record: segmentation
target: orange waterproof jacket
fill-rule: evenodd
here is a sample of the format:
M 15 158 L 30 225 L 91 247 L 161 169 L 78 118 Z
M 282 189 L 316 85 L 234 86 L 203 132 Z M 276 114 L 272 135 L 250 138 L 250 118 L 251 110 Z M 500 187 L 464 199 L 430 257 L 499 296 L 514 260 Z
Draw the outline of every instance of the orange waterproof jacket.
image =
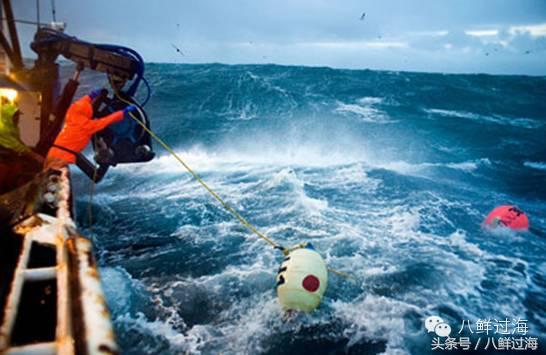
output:
M 102 130 L 111 124 L 122 120 L 124 116 L 123 111 L 118 111 L 100 119 L 92 119 L 93 112 L 92 105 L 92 99 L 88 96 L 84 96 L 71 105 L 66 114 L 64 127 L 56 139 L 54 145 L 60 146 L 75 152 L 81 152 L 89 142 L 95 133 Z M 76 157 L 72 153 L 58 148 L 52 147 L 47 155 L 47 159 L 61 159 L 69 163 L 76 163 Z

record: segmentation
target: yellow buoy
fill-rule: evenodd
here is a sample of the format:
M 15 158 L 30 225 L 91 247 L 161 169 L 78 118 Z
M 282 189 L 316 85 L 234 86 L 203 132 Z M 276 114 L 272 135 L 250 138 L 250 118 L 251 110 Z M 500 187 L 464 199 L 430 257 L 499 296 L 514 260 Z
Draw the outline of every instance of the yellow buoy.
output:
M 276 279 L 277 283 L 277 292 L 279 301 L 283 309 L 310 312 L 318 307 L 327 288 L 328 276 L 327 268 L 322 257 L 309 244 L 304 248 L 299 248 L 292 251 L 286 256 L 281 265 Z

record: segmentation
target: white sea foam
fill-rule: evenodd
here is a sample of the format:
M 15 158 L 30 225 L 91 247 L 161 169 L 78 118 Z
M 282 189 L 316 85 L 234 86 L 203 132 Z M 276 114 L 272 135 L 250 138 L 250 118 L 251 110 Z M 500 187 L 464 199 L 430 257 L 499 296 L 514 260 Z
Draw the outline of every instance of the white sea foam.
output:
M 353 115 L 357 117 L 363 122 L 376 123 L 390 123 L 392 122 L 387 114 L 383 111 L 375 107 L 377 105 L 383 103 L 383 99 L 376 97 L 365 97 L 356 101 L 356 103 L 345 103 L 338 100 L 337 105 L 335 112 L 340 113 L 346 115 Z
M 116 314 L 125 314 L 131 310 L 131 293 L 142 291 L 142 285 L 136 280 L 134 280 L 126 270 L 120 267 L 106 267 L 100 269 L 101 278 L 103 282 L 103 288 L 105 293 L 108 297 L 108 303 L 111 310 Z
M 379 186 L 379 181 L 366 178 L 366 169 L 386 169 L 405 175 L 421 175 L 432 169 L 444 168 L 471 173 L 481 167 L 491 165 L 490 159 L 485 158 L 456 162 L 448 162 L 442 163 L 430 162 L 412 163 L 400 160 L 396 161 L 382 160 L 368 157 L 365 152 L 347 152 L 332 150 L 327 150 L 314 146 L 300 146 L 293 149 L 262 149 L 259 154 L 228 150 L 220 152 L 211 152 L 199 147 L 194 147 L 190 149 L 177 152 L 188 165 L 192 167 L 194 171 L 210 179 L 209 174 L 222 174 L 219 184 L 226 178 L 225 174 L 236 173 L 244 173 L 250 176 L 261 176 L 274 174 L 281 167 L 296 167 L 336 168 L 320 173 L 320 185 L 330 183 L 335 185 L 368 182 L 370 189 Z M 145 165 L 132 166 L 126 165 L 117 167 L 115 171 L 137 175 L 147 176 L 151 174 L 177 174 L 179 186 L 185 185 L 193 179 L 174 157 L 167 155 L 162 155 Z M 237 190 L 244 190 L 244 182 L 233 189 Z M 159 189 L 168 190 L 169 183 Z M 247 187 L 251 189 L 254 185 L 250 183 Z M 541 165 L 532 165 L 537 169 Z M 159 191 L 150 191 L 156 193 Z
M 380 104 L 384 103 L 384 98 L 380 97 L 364 97 L 359 99 L 358 98 L 357 102 L 364 105 L 371 105 Z
M 370 170 L 380 167 L 404 174 L 422 174 L 431 169 L 452 169 L 470 173 L 491 163 L 486 159 L 459 162 L 410 164 L 406 162 L 383 163 L 355 162 L 321 165 L 290 157 L 289 163 L 302 162 L 291 166 L 276 153 L 261 159 L 248 154 L 212 153 L 199 149 L 181 152 L 198 172 L 202 172 L 208 183 L 239 210 L 250 201 L 261 201 L 249 213 L 249 220 L 276 221 L 261 230 L 283 244 L 290 245 L 300 241 L 300 236 L 314 243 L 331 267 L 350 273 L 358 279 L 357 284 L 348 286 L 333 277 L 326 302 L 332 307 L 323 307 L 299 328 L 309 326 L 314 322 L 329 322 L 332 318 L 341 320 L 343 327 L 333 336 L 347 338 L 351 347 L 362 341 L 386 341 L 386 354 L 404 354 L 409 351 L 405 345 L 407 333 L 395 331 L 397 327 L 404 329 L 407 312 L 419 313 L 446 304 L 465 316 L 483 317 L 475 307 L 465 311 L 455 299 L 480 298 L 480 284 L 485 278 L 486 268 L 483 259 L 488 256 L 477 244 L 470 242 L 466 231 L 458 228 L 446 210 L 456 209 L 470 213 L 472 208 L 462 202 L 447 200 L 425 191 L 414 191 L 405 197 L 382 200 L 376 195 L 382 184 L 381 178 L 368 176 Z M 206 353 L 220 352 L 230 354 L 267 351 L 262 342 L 272 332 L 284 331 L 280 310 L 273 291 L 274 270 L 278 267 L 278 256 L 267 245 L 241 231 L 236 221 L 210 221 L 200 226 L 181 224 L 172 236 L 206 245 L 215 240 L 214 252 L 223 251 L 226 238 L 248 237 L 237 255 L 256 255 L 240 263 L 203 276 L 150 281 L 144 280 L 146 290 L 163 314 L 157 318 L 133 312 L 116 316 L 117 323 L 167 341 L 175 352 Z M 161 197 L 176 205 L 174 216 L 208 209 L 202 200 L 210 198 L 186 176 L 182 180 L 165 178 L 152 189 L 138 192 L 138 198 L 153 201 Z M 202 291 L 192 297 L 203 298 L 218 307 L 218 314 L 204 323 L 185 327 L 183 317 L 178 314 L 183 293 Z M 430 287 L 410 283 L 397 291 L 397 275 L 416 271 L 405 268 L 425 263 L 431 266 Z M 313 195 L 310 191 L 336 187 L 337 194 L 365 190 L 371 200 L 361 199 L 356 204 L 346 205 Z M 172 158 L 163 157 L 149 164 L 136 175 L 162 174 L 173 171 L 170 165 L 176 163 Z M 367 281 L 375 279 L 388 283 L 394 279 L 393 295 L 379 297 L 367 288 Z M 175 246 L 165 246 L 145 255 L 131 257 L 133 262 L 143 263 L 152 255 L 173 255 Z M 518 285 L 504 299 L 519 305 L 522 289 Z M 339 294 L 341 288 L 348 288 L 354 296 L 348 297 Z M 128 305 L 116 305 L 121 310 L 128 309 Z M 505 281 L 514 280 L 510 275 Z
M 265 185 L 266 188 L 273 188 L 286 183 L 291 186 L 290 194 L 294 200 L 294 203 L 287 207 L 281 209 L 281 213 L 286 213 L 303 208 L 309 213 L 315 215 L 328 207 L 327 201 L 311 197 L 307 195 L 304 188 L 305 184 L 303 180 L 297 176 L 297 174 L 291 168 L 285 168 L 273 176 Z
M 420 173 L 428 169 L 439 168 L 447 168 L 470 173 L 476 170 L 481 166 L 487 166 L 491 164 L 490 160 L 486 158 L 460 162 L 436 163 L 425 162 L 423 163 L 409 163 L 405 161 L 395 161 L 375 164 L 374 166 L 378 168 L 382 168 L 387 170 L 391 170 L 404 175 L 411 175 Z
M 381 180 L 379 179 L 372 178 L 368 176 L 366 164 L 358 162 L 327 169 L 321 169 L 313 170 L 309 169 L 305 173 L 305 177 L 308 182 L 320 187 L 344 190 L 349 190 L 357 187 L 360 189 L 370 192 L 375 191 L 381 184 Z
M 433 312 L 438 305 L 447 304 L 461 314 L 482 317 L 473 307 L 468 313 L 457 304 L 452 304 L 450 300 L 468 297 L 479 298 L 478 288 L 484 277 L 483 253 L 478 246 L 467 241 L 466 231 L 460 230 L 445 236 L 422 232 L 422 227 L 430 229 L 447 217 L 445 211 L 446 207 L 467 209 L 465 205 L 439 198 L 430 193 L 416 191 L 405 200 L 377 201 L 365 209 L 352 207 L 337 207 L 335 220 L 322 212 L 312 227 L 320 229 L 323 224 L 329 227 L 318 238 L 321 253 L 332 267 L 353 274 L 358 280 L 356 285 L 347 285 L 333 277 L 326 306 L 298 325 L 297 329 L 285 329 L 271 283 L 279 261 L 275 252 L 260 241 L 249 240 L 240 251 L 257 256 L 238 265 L 231 265 L 215 273 L 192 278 L 177 279 L 165 282 L 161 277 L 152 282 L 145 280 L 146 288 L 161 305 L 163 298 L 173 304 L 165 307 L 165 316 L 156 319 L 142 314 L 124 314 L 116 318 L 117 323 L 157 338 L 166 339 L 174 352 L 207 353 L 219 352 L 230 354 L 267 351 L 262 342 L 269 334 L 293 331 L 322 322 L 328 324 L 332 318 L 341 321 L 342 327 L 334 336 L 349 339 L 348 348 L 364 341 L 386 341 L 386 354 L 405 354 L 409 352 L 406 346 L 405 318 L 407 313 L 422 314 L 426 310 Z M 406 290 L 391 296 L 380 296 L 368 291 L 359 291 L 357 297 L 335 296 L 342 284 L 354 292 L 364 286 L 369 278 L 384 278 L 389 281 L 389 274 L 405 273 L 405 265 L 425 262 L 433 265 L 432 286 L 425 289 L 412 290 L 411 281 Z M 199 289 L 211 304 L 222 305 L 212 321 L 186 327 L 172 314 L 177 312 L 177 303 L 186 299 L 176 292 L 191 293 Z M 305 170 L 298 171 L 288 168 L 278 169 L 260 184 L 260 192 L 288 188 L 295 190 L 304 189 L 307 179 Z M 209 231 L 206 227 L 199 227 L 199 242 L 231 236 L 237 224 L 231 222 Z M 274 224 L 266 230 L 268 235 L 276 235 L 284 228 L 301 227 L 301 233 L 312 233 L 292 220 Z M 347 175 L 350 182 L 368 178 L 352 170 L 360 167 L 340 167 L 341 176 Z M 197 227 L 181 226 L 187 239 L 197 232 Z M 518 303 L 518 288 L 507 299 Z M 344 255 L 339 251 L 349 245 L 354 251 Z M 254 210 L 257 215 L 263 215 L 264 211 Z M 297 199 L 290 202 L 297 205 Z
M 408 175 L 463 178 L 492 164 L 487 159 L 449 158 L 442 162 L 427 160 L 430 155 L 408 156 L 409 151 L 393 159 L 372 159 L 367 153 L 381 148 L 364 149 L 366 142 L 343 135 L 326 134 L 319 140 L 294 139 L 280 135 L 266 143 L 254 137 L 245 142 L 230 141 L 211 148 L 196 147 L 176 150 L 216 191 L 268 236 L 287 247 L 303 240 L 310 241 L 331 267 L 355 276 L 354 283 L 332 275 L 323 305 L 314 313 L 285 324 L 275 295 L 274 280 L 282 255 L 244 229 L 213 200 L 171 156 L 163 155 L 145 165 L 119 165 L 99 186 L 94 200 L 104 218 L 97 220 L 94 230 L 102 231 L 97 240 L 108 264 L 125 265 L 132 275 L 120 267 L 101 270 L 119 336 L 133 346 L 127 352 L 229 354 L 279 352 L 267 344 L 280 337 L 302 340 L 304 344 L 334 341 L 338 346 L 348 341 L 347 347 L 335 349 L 353 354 L 361 342 L 386 342 L 386 354 L 420 353 L 427 350 L 428 335 L 416 323 L 417 318 L 447 310 L 448 314 L 474 320 L 495 315 L 502 317 L 536 310 L 526 304 L 531 291 L 542 292 L 531 271 L 544 270 L 544 264 L 527 264 L 516 258 L 500 258 L 505 242 L 520 242 L 511 236 L 485 235 L 471 224 L 482 219 L 477 197 L 463 195 L 457 183 L 440 192 L 440 184 L 428 189 L 399 176 L 394 179 L 385 169 Z M 356 120 L 390 119 L 383 110 L 390 103 L 381 98 L 367 97 L 333 107 L 337 114 Z M 530 122 L 495 116 L 487 117 L 460 111 L 431 111 L 433 117 L 451 117 L 502 124 L 526 124 Z M 237 100 L 233 95 L 229 114 L 235 119 L 248 119 L 255 111 L 251 101 Z M 465 148 L 441 147 L 449 156 L 468 157 Z M 249 72 L 241 74 L 241 79 L 266 85 L 263 77 Z M 319 106 L 332 108 L 331 101 L 321 93 Z M 526 167 L 541 169 L 544 162 L 529 162 Z M 270 88 L 273 94 L 290 95 L 281 88 Z M 512 245 L 516 253 L 526 253 L 519 245 Z M 153 246 L 137 245 L 145 239 Z
M 352 326 L 346 330 L 346 336 L 349 336 L 348 348 L 365 339 L 385 340 L 388 344 L 384 354 L 392 354 L 396 355 L 409 354 L 405 346 L 403 334 L 405 329 L 404 314 L 409 311 L 418 311 L 418 308 L 410 304 L 385 297 L 372 295 L 366 295 L 362 299 L 348 303 L 340 301 L 331 302 L 337 316 L 341 318 L 345 322 Z
M 543 124 L 536 120 L 528 118 L 513 117 L 509 117 L 498 115 L 483 115 L 475 113 L 463 111 L 448 110 L 440 109 L 424 109 L 425 112 L 431 115 L 437 115 L 445 117 L 459 118 L 473 120 L 475 121 L 488 122 L 501 125 L 505 125 L 523 128 L 534 129 L 543 126 Z
M 465 252 L 473 255 L 477 257 L 481 257 L 485 254 L 476 244 L 470 243 L 466 240 L 466 235 L 465 231 L 458 229 L 449 236 L 449 244 L 454 247 Z
M 317 146 L 291 146 L 287 145 L 280 147 L 262 147 L 258 155 L 255 151 L 236 151 L 229 149 L 218 151 L 210 151 L 198 146 L 185 150 L 180 150 L 176 152 L 188 165 L 198 173 L 205 174 L 211 172 L 220 172 L 224 174 L 244 172 L 251 174 L 258 174 L 282 167 L 334 167 L 366 161 L 366 153 L 361 151 L 348 152 Z M 192 178 L 173 156 L 167 154 L 163 154 L 145 165 L 121 165 L 112 171 L 144 176 L 160 174 L 180 174 L 181 179 Z
M 546 171 L 546 162 L 541 162 L 525 161 L 523 165 L 530 168 L 538 170 Z
M 201 354 L 202 348 L 206 342 L 214 338 L 214 327 L 206 325 L 195 325 L 186 332 L 182 332 L 176 329 L 168 322 L 161 319 L 155 319 L 151 320 L 143 313 L 139 312 L 134 316 L 127 313 L 116 318 L 115 322 L 120 323 L 125 327 L 139 333 L 143 333 L 155 338 L 163 338 L 167 340 L 172 350 L 176 352 L 184 352 L 194 354 Z M 142 351 L 151 353 L 159 351 L 153 348 L 154 344 L 148 344 Z
M 258 117 L 257 113 L 257 109 L 252 103 L 248 102 L 246 102 L 241 108 L 239 112 L 238 111 L 236 115 L 229 115 L 228 119 L 233 120 L 237 120 L 246 121 L 254 119 Z

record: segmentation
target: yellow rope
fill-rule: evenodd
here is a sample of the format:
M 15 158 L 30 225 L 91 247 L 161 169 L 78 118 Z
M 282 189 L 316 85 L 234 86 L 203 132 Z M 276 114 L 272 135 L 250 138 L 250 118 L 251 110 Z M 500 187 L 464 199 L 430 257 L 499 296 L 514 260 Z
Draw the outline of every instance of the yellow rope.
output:
M 354 280 L 354 277 L 346 273 L 339 271 L 335 269 L 329 268 L 327 268 L 327 271 L 332 273 L 336 275 L 347 279 L 351 279 Z
M 129 116 L 134 120 L 148 133 L 182 165 L 217 201 L 229 212 L 236 218 L 249 230 L 272 246 L 283 250 L 285 249 L 259 231 L 258 231 L 256 227 L 249 222 L 225 201 L 203 181 L 201 177 L 188 165 L 184 162 L 176 152 L 166 143 L 130 112 L 129 111 Z M 117 92 L 114 90 L 116 97 L 120 100 L 128 104 L 133 105 L 129 101 L 125 100 L 119 96 Z
M 187 164 L 182 159 L 173 149 L 150 129 L 140 120 L 134 116 L 130 111 L 129 116 L 136 122 L 180 163 L 218 202 L 229 212 L 240 221 L 243 226 L 275 248 L 280 249 L 284 255 L 288 255 L 291 250 L 283 247 L 275 242 L 259 231 L 258 231 L 256 227 L 249 222 L 225 201 L 203 181 L 201 177 Z M 353 277 L 347 274 L 328 267 L 328 271 L 347 279 L 353 279 Z M 134 104 L 122 98 L 119 94 L 110 80 L 110 83 L 113 89 L 115 96 L 121 101 L 129 105 L 133 105 Z M 140 111 L 140 107 L 136 106 L 139 111 Z
M 160 138 L 153 132 L 149 129 L 139 120 L 130 113 L 129 115 L 142 126 L 144 130 L 145 130 L 177 160 L 213 197 L 229 212 L 235 217 L 248 229 L 259 237 L 264 240 L 272 246 L 276 248 L 280 248 L 280 245 L 276 243 L 259 231 L 233 208 L 226 202 L 202 180 L 199 175 L 195 172 L 175 153 L 173 149 L 169 146 Z

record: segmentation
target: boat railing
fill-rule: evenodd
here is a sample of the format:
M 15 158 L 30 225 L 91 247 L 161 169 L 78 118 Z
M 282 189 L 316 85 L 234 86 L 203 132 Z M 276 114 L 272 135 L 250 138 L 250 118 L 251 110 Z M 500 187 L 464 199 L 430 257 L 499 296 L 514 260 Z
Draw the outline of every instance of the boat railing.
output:
M 0 319 L 0 354 L 112 354 L 118 352 L 110 317 L 101 286 L 98 271 L 93 254 L 91 241 L 79 234 L 73 221 L 69 173 L 67 169 L 49 172 L 40 177 L 41 181 L 26 193 L 33 201 L 24 207 L 28 215 L 18 222 L 4 235 L 0 235 L 1 245 L 12 245 L 13 256 L 10 265 L 5 266 L 2 278 L 12 278 L 7 287 L 3 292 L 3 313 Z

